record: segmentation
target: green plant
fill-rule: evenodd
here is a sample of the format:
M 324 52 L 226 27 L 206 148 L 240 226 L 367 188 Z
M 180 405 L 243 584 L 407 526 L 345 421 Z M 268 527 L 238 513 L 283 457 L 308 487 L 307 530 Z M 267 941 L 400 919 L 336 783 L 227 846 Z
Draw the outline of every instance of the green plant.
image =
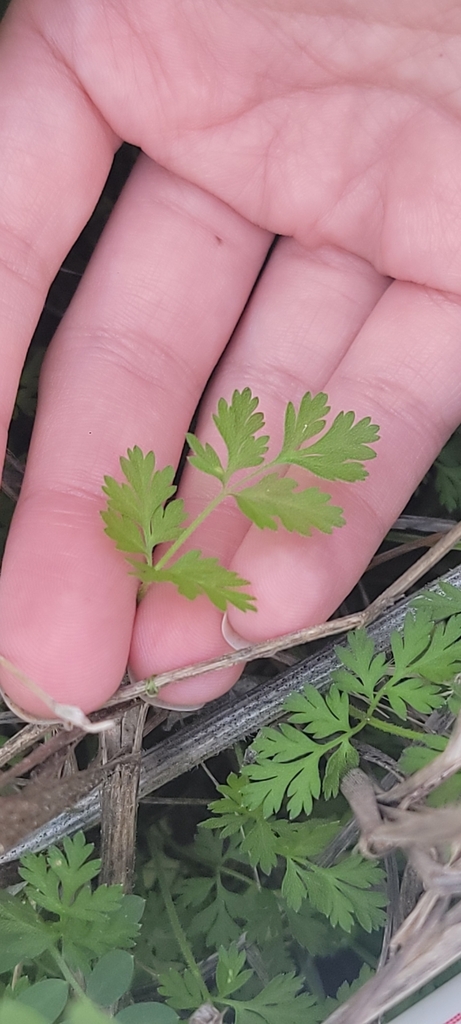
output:
M 401 753 L 400 764 L 415 769 L 444 747 L 447 739 L 424 732 L 424 717 L 435 708 L 459 709 L 461 697 L 454 677 L 461 667 L 461 592 L 447 584 L 416 599 L 401 632 L 392 633 L 389 654 L 377 651 L 366 632 L 353 633 L 338 650 L 339 663 L 330 691 L 325 695 L 311 688 L 286 700 L 287 721 L 262 732 L 247 751 L 239 772 L 233 771 L 217 789 L 217 796 L 189 846 L 177 842 L 165 817 L 147 830 L 148 849 L 140 859 L 137 897 L 123 896 L 119 888 L 90 886 L 100 866 L 82 835 L 65 840 L 63 852 L 53 848 L 45 855 L 27 855 L 20 869 L 24 884 L 16 893 L 0 892 L 0 975 L 5 979 L 0 1014 L 8 1007 L 8 1024 L 101 1023 L 108 1008 L 127 990 L 144 1000 L 117 1012 L 118 1024 L 175 1024 L 208 1003 L 224 1015 L 225 1024 L 319 1024 L 352 989 L 343 984 L 334 999 L 326 997 L 317 960 L 346 948 L 372 968 L 379 952 L 372 936 L 384 925 L 386 897 L 381 866 L 352 852 L 332 862 L 324 855 L 347 817 L 346 804 L 338 794 L 340 775 L 359 760 L 362 733 L 370 744 L 393 744 L 393 757 Z M 445 783 L 445 801 L 460 791 L 460 778 Z M 149 1002 L 144 999 L 142 985 L 147 976 L 153 984 Z M 140 933 L 137 925 L 145 903 Z
M 133 972 L 133 956 L 127 950 L 135 945 L 145 901 L 138 896 L 124 895 L 121 886 L 100 886 L 93 889 L 90 883 L 100 870 L 100 860 L 90 858 L 94 844 L 87 844 L 82 832 L 73 839 L 65 838 L 63 852 L 54 846 L 44 855 L 27 854 L 22 859 L 19 871 L 24 881 L 15 894 L 0 889 L 0 976 L 16 972 L 21 964 L 21 975 L 7 986 L 1 1007 L 13 999 L 35 1012 L 44 1014 L 50 1024 L 59 1018 L 71 995 L 91 998 L 96 1005 L 108 1006 L 120 998 L 130 986 Z
M 329 408 L 326 394 L 304 394 L 297 411 L 290 401 L 287 405 L 282 446 L 276 456 L 266 459 L 270 438 L 260 433 L 264 428 L 264 418 L 249 388 L 234 392 L 230 404 L 221 398 L 213 419 L 226 452 L 223 459 L 209 443 L 204 444 L 192 433 L 186 434 L 191 453 L 187 459 L 191 465 L 217 480 L 217 494 L 192 522 L 187 522 L 183 500 L 175 498 L 174 469 L 170 466 L 158 471 L 153 451 L 144 455 L 139 447 L 133 447 L 120 461 L 126 482 L 120 483 L 106 475 L 103 490 L 107 497 L 107 508 L 101 513 L 106 532 L 126 555 L 132 571 L 142 582 L 141 596 L 152 582 L 170 581 L 190 600 L 203 593 L 223 612 L 230 603 L 242 610 L 255 610 L 255 599 L 244 590 L 249 583 L 219 563 L 216 558 L 202 556 L 198 549 L 177 554 L 200 524 L 226 499 L 232 498 L 246 517 L 259 528 L 277 529 L 278 521 L 288 530 L 307 536 L 315 529 L 327 533 L 344 524 L 341 509 L 331 503 L 330 496 L 315 486 L 299 489 L 295 480 L 283 474 L 287 465 L 296 465 L 325 480 L 359 481 L 368 475 L 362 463 L 376 456 L 370 445 L 378 440 L 378 427 L 367 417 L 355 422 L 354 412 L 339 413 L 329 428 L 325 430 Z M 160 543 L 170 545 L 154 564 L 152 551 Z
M 303 694 L 295 694 L 286 700 L 285 709 L 289 715 L 288 722 L 278 727 L 263 730 L 254 743 L 257 759 L 245 768 L 244 800 L 250 809 L 261 807 L 265 816 L 277 812 L 286 798 L 289 817 L 311 813 L 313 802 L 322 793 L 326 800 L 337 795 L 342 774 L 360 761 L 353 739 L 365 728 L 392 735 L 408 742 L 417 741 L 436 751 L 443 749 L 445 739 L 400 725 L 396 718 L 406 722 L 410 709 L 425 714 L 443 705 L 447 698 L 447 683 L 461 670 L 461 615 L 449 613 L 448 621 L 434 621 L 434 606 L 429 595 L 427 601 L 419 603 L 417 613 L 408 612 L 402 633 L 394 632 L 391 637 L 391 657 L 376 652 L 373 642 L 362 629 L 348 635 L 347 646 L 336 648 L 343 667 L 334 672 L 332 686 L 325 696 L 312 687 L 306 687 Z

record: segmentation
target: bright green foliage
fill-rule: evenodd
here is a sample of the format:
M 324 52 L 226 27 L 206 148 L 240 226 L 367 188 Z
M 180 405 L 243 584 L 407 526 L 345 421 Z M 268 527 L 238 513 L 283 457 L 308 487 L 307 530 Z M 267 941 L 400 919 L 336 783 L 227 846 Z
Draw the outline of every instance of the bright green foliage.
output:
M 277 728 L 265 728 L 252 744 L 257 753 L 256 761 L 245 768 L 244 774 L 248 782 L 244 790 L 244 800 L 251 809 L 261 807 L 264 815 L 268 816 L 279 811 L 285 798 L 290 817 L 311 813 L 314 800 L 319 798 L 322 789 L 321 760 L 330 752 L 336 755 L 333 768 L 323 780 L 325 795 L 337 795 L 340 773 L 358 764 L 357 752 L 350 742 L 354 729 L 350 722 L 348 695 L 333 687 L 325 696 L 309 685 L 302 694 L 295 694 L 286 701 L 284 707 L 289 712 L 293 712 L 288 721 Z M 304 724 L 304 730 L 295 727 L 294 722 Z M 324 743 L 319 742 L 319 738 L 326 739 Z
M 27 903 L 14 899 L 9 909 L 19 915 L 21 931 L 24 925 L 22 918 L 25 911 L 29 916 L 31 911 L 37 935 L 47 936 L 49 946 L 57 947 L 73 969 L 88 970 L 91 961 L 112 949 L 133 946 L 139 929 L 139 920 L 144 902 L 137 897 L 123 895 L 121 886 L 100 886 L 93 890 L 89 883 L 100 870 L 100 861 L 96 859 L 89 860 L 94 848 L 92 844 L 86 844 L 83 833 L 78 833 L 74 839 L 64 838 L 64 852 L 52 846 L 46 855 L 26 854 L 19 871 L 27 884 L 24 891 Z M 43 921 L 35 907 L 44 909 L 53 916 L 52 920 Z M 0 908 L 0 920 L 5 916 Z
M 260 808 L 252 811 L 245 805 L 242 794 L 244 779 L 232 773 L 228 776 L 226 784 L 217 787 L 223 798 L 210 803 L 210 809 L 214 815 L 201 823 L 201 827 L 207 829 L 220 829 L 222 839 L 234 835 L 240 846 L 240 852 L 246 856 L 251 866 L 260 868 L 268 876 L 277 863 L 278 845 L 278 836 L 273 827 L 273 821 L 266 820 Z
M 298 994 L 302 982 L 292 974 L 280 974 L 270 980 L 268 984 L 255 995 L 245 998 L 243 994 L 236 998 L 230 998 L 255 978 L 254 971 L 246 966 L 246 952 L 233 943 L 227 950 L 223 945 L 219 948 L 216 972 L 216 994 L 211 996 L 212 1003 L 222 1010 L 227 1005 L 233 1009 L 235 1016 L 235 1024 L 281 1024 L 314 1024 L 322 1019 L 315 1007 L 316 1001 L 314 997 L 305 993 Z M 200 993 L 191 972 L 187 970 L 183 973 L 173 970 L 161 975 L 159 990 L 169 1005 L 179 1010 L 195 1010 L 200 1004 Z
M 329 503 L 329 496 L 317 488 L 311 487 L 304 491 L 296 490 L 297 483 L 289 477 L 280 477 L 276 474 L 269 474 L 252 486 L 247 487 L 244 491 L 235 495 L 236 501 L 241 511 L 254 523 L 259 527 L 274 530 L 278 528 L 277 517 L 286 530 L 307 536 L 311 535 L 314 528 L 326 533 L 331 533 L 334 527 L 341 527 L 345 522 L 339 508 Z
M 199 550 L 191 550 L 180 556 L 167 568 L 158 569 L 154 566 L 140 565 L 137 573 L 144 583 L 169 581 L 176 585 L 179 593 L 192 600 L 200 594 L 205 594 L 219 610 L 224 612 L 229 603 L 244 611 L 255 609 L 255 599 L 241 589 L 249 583 L 236 573 L 225 568 L 214 557 L 203 557 Z
M 381 926 L 384 920 L 381 908 L 387 902 L 383 892 L 372 890 L 372 886 L 379 887 L 382 880 L 382 873 L 376 864 L 354 855 L 331 868 L 320 868 L 314 861 L 338 832 L 339 822 L 313 819 L 296 823 L 274 818 L 264 819 L 261 806 L 253 810 L 244 803 L 248 790 L 244 778 L 231 774 L 225 785 L 217 787 L 223 798 L 209 805 L 215 817 L 202 822 L 202 829 L 221 829 L 222 839 L 232 835 L 235 844 L 231 853 L 246 856 L 250 865 L 269 875 L 284 863 L 280 893 L 289 909 L 298 912 L 303 901 L 308 897 L 312 906 L 327 917 L 333 926 L 338 925 L 349 932 L 355 918 L 368 931 Z M 248 912 L 247 900 L 232 894 L 241 916 Z M 193 879 L 194 891 L 199 893 L 195 883 L 206 881 Z M 204 891 L 204 899 L 210 893 Z M 224 902 L 222 892 L 219 900 Z
M 325 695 L 310 685 L 302 693 L 292 695 L 283 706 L 289 714 L 288 723 L 262 730 L 253 745 L 258 757 L 243 770 L 248 783 L 243 790 L 244 804 L 254 810 L 260 807 L 265 818 L 279 811 L 285 799 L 290 817 L 311 813 L 313 802 L 322 794 L 327 799 L 337 795 L 341 778 L 346 771 L 358 764 L 358 754 L 352 740 L 366 725 L 402 736 L 401 727 L 382 720 L 381 711 L 406 721 L 410 709 L 427 714 L 444 703 L 448 695 L 446 684 L 461 668 L 461 615 L 454 615 L 446 622 L 433 622 L 430 617 L 430 606 L 421 605 L 417 613 L 408 612 L 401 633 L 394 632 L 391 637 L 391 657 L 376 652 L 373 642 L 363 630 L 349 635 L 347 645 L 336 649 L 343 666 L 333 673 L 334 683 Z M 439 739 L 421 733 L 421 740 L 429 746 L 440 747 Z
M 321 1019 L 316 1010 L 316 1000 L 313 996 L 306 993 L 299 994 L 300 980 L 292 974 L 278 975 L 270 980 L 266 986 L 255 996 L 249 999 L 240 1001 L 228 999 L 217 1000 L 234 1009 L 235 1017 L 235 1024 L 278 1024 L 282 1021 L 286 1024 L 314 1024 Z
M 416 609 L 423 607 L 427 610 L 431 619 L 436 622 L 446 619 L 454 615 L 461 613 L 461 590 L 449 583 L 442 581 L 438 581 L 436 590 L 428 590 L 415 597 L 412 603 Z
M 291 402 L 288 404 L 285 422 L 285 432 L 283 446 L 277 461 L 301 466 L 320 477 L 331 480 L 355 481 L 364 479 L 368 474 L 361 462 L 374 457 L 375 453 L 369 446 L 379 440 L 378 427 L 367 417 L 357 422 L 353 412 L 340 412 L 331 426 L 322 437 L 308 447 L 304 447 L 304 442 L 322 431 L 325 425 L 325 417 L 328 413 L 330 408 L 326 405 L 327 395 L 319 394 L 313 398 L 308 392 L 302 400 L 297 415 Z
M 171 967 L 168 971 L 160 972 L 159 977 L 159 985 L 158 990 L 160 995 L 164 998 L 168 1005 L 178 1010 L 195 1009 L 203 1003 L 202 990 L 193 972 L 188 968 L 181 972 Z
M 166 505 L 177 489 L 172 483 L 174 471 L 171 466 L 159 471 L 155 467 L 155 457 L 153 451 L 144 455 L 139 446 L 127 451 L 127 457 L 121 457 L 120 464 L 127 482 L 121 484 L 106 476 L 103 491 L 108 496 L 107 510 L 101 513 L 106 526 L 106 532 L 115 542 L 117 547 L 127 553 L 142 554 L 150 566 L 152 559 L 152 550 L 156 544 L 166 541 L 175 541 L 180 534 L 185 516 L 183 502 L 179 499 Z M 129 555 L 128 560 L 135 566 L 139 563 Z
M 435 598 L 418 599 L 418 609 L 408 614 L 401 631 L 391 636 L 388 653 L 378 651 L 365 631 L 354 632 L 338 650 L 339 665 L 328 693 L 309 687 L 285 701 L 286 720 L 280 727 L 265 729 L 252 745 L 257 757 L 218 788 L 218 798 L 209 806 L 213 816 L 202 822 L 199 836 L 185 854 L 185 862 L 198 870 L 175 881 L 177 911 L 188 940 L 206 961 L 210 951 L 221 945 L 216 979 L 209 980 L 210 1002 L 220 1010 L 228 1006 L 238 1024 L 260 1024 L 265 1021 L 319 1021 L 354 988 L 342 987 L 334 1001 L 288 992 L 293 968 L 297 968 L 297 982 L 310 988 L 311 976 L 302 977 L 298 968 L 304 957 L 328 956 L 345 945 L 347 934 L 367 933 L 384 926 L 386 900 L 381 866 L 352 852 L 326 867 L 326 848 L 334 839 L 341 822 L 327 820 L 325 800 L 337 796 L 342 774 L 360 761 L 355 738 L 367 727 L 367 741 L 378 745 L 383 731 L 393 736 L 393 744 L 417 739 L 421 746 L 406 749 L 400 761 L 405 770 L 416 770 L 446 745 L 446 738 L 425 733 L 415 720 L 414 710 L 425 716 L 454 698 L 452 678 L 460 659 L 460 603 L 457 591 L 449 588 Z M 175 963 L 161 971 L 163 993 L 172 1007 L 188 1013 L 196 1007 L 201 992 L 193 971 L 180 972 Z M 251 972 L 255 951 L 270 982 L 265 985 Z M 446 797 L 459 795 L 460 779 L 448 780 Z M 345 805 L 338 796 L 333 810 L 340 819 Z M 319 806 L 321 817 L 313 817 L 315 800 L 324 800 Z M 209 831 L 220 832 L 220 839 L 211 840 Z M 287 811 L 292 820 L 278 814 Z
M 367 418 L 355 423 L 353 413 L 340 413 L 323 435 L 328 410 L 326 395 L 304 395 L 297 412 L 291 402 L 287 406 L 283 446 L 275 458 L 266 461 L 269 437 L 263 433 L 264 418 L 249 388 L 234 392 L 230 404 L 220 398 L 213 420 L 226 450 L 224 461 L 212 445 L 202 442 L 192 433 L 187 434 L 190 465 L 219 481 L 220 490 L 193 522 L 187 522 L 182 500 L 175 498 L 174 471 L 171 466 L 158 471 L 153 451 L 144 455 L 139 447 L 131 448 L 119 462 L 126 482 L 120 483 L 106 476 L 103 489 L 107 499 L 107 507 L 102 513 L 106 533 L 126 555 L 132 571 L 142 582 L 144 589 L 154 582 L 169 581 L 189 600 L 203 593 L 223 612 L 231 604 L 242 610 L 255 610 L 254 598 L 245 591 L 248 582 L 223 566 L 214 558 L 204 558 L 198 550 L 189 551 L 178 558 L 179 549 L 201 523 L 225 498 L 233 498 L 244 515 L 259 528 L 276 530 L 280 522 L 285 529 L 307 536 L 315 529 L 328 533 L 344 524 L 341 509 L 331 504 L 330 496 L 316 487 L 300 488 L 297 481 L 283 475 L 286 465 L 298 465 L 325 479 L 362 480 L 368 475 L 362 463 L 376 455 L 370 445 L 378 440 L 378 428 Z M 169 544 L 167 551 L 153 565 L 153 550 L 160 542 Z
M 333 927 L 337 925 L 345 931 L 350 931 L 356 919 L 367 932 L 384 925 L 386 918 L 382 908 L 387 904 L 386 894 L 382 891 L 374 891 L 371 887 L 379 885 L 384 876 L 375 863 L 365 860 L 357 855 L 352 854 L 328 868 L 310 864 L 308 872 L 296 864 L 300 883 L 304 884 L 311 904 L 328 918 Z
M 264 426 L 264 415 L 260 412 L 256 412 L 259 400 L 253 397 L 249 388 L 245 388 L 242 392 L 234 391 L 230 405 L 223 399 L 219 399 L 217 414 L 212 415 L 214 422 L 225 444 L 227 451 L 227 464 L 223 468 L 222 477 L 223 483 L 227 483 L 231 476 L 240 470 L 262 465 L 267 450 L 269 439 L 268 435 L 256 436 Z M 190 444 L 190 439 L 194 435 L 187 435 Z
M 145 902 L 137 896 L 124 896 L 120 886 L 100 886 L 93 890 L 89 882 L 99 872 L 100 860 L 89 860 L 93 849 L 93 844 L 86 844 L 83 834 L 79 833 L 73 840 L 65 838 L 63 852 L 52 846 L 46 855 L 26 854 L 19 870 L 26 884 L 20 895 L 13 896 L 0 890 L 0 931 L 2 939 L 0 957 L 0 974 L 9 971 L 21 960 L 37 963 L 41 955 L 46 952 L 52 956 L 63 957 L 72 970 L 76 969 L 88 972 L 94 960 L 111 950 L 133 946 L 139 930 L 139 920 Z
M 23 902 L 4 890 L 0 890 L 0 975 L 13 970 L 17 963 L 23 960 L 28 961 L 34 960 L 53 944 L 55 936 L 28 903 Z

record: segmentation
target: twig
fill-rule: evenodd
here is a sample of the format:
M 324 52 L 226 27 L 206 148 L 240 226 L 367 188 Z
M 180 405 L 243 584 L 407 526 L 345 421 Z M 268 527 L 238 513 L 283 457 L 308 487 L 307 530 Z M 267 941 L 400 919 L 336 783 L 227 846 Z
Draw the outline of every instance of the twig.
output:
M 0 749 L 0 768 L 11 760 L 21 755 L 26 750 L 33 746 L 40 740 L 53 731 L 53 727 L 46 725 L 28 724 L 13 736 L 7 740 Z M 67 739 L 70 737 L 68 733 Z
M 100 884 L 122 884 L 125 892 L 131 891 L 134 873 L 136 845 L 136 830 L 140 768 L 140 756 L 143 734 L 143 728 L 148 708 L 139 704 L 125 713 L 118 724 L 103 734 L 100 740 L 104 763 L 114 760 L 114 766 L 106 775 L 101 786 L 101 861 Z M 120 759 L 120 755 L 128 753 L 132 757 Z
M 369 1024 L 459 958 L 459 945 L 461 938 L 461 902 L 448 910 L 452 897 L 461 895 L 461 872 L 458 867 L 461 830 L 461 809 L 457 807 L 426 808 L 411 811 L 387 806 L 388 794 L 382 795 L 360 769 L 353 769 L 342 779 L 341 788 L 348 800 L 361 829 L 360 848 L 364 854 L 378 854 L 402 847 L 406 850 L 409 862 L 422 880 L 426 891 L 394 936 L 390 945 L 395 954 L 359 992 L 329 1016 L 325 1024 Z M 452 845 L 452 854 L 448 863 L 438 858 L 444 855 L 446 845 Z M 401 788 L 397 784 L 393 794 Z
M 80 730 L 74 729 L 71 733 L 60 730 L 47 741 L 36 746 L 29 755 L 25 757 L 7 770 L 0 774 L 0 787 L 3 788 L 14 779 L 24 775 L 64 748 L 75 744 L 83 737 L 84 733 Z

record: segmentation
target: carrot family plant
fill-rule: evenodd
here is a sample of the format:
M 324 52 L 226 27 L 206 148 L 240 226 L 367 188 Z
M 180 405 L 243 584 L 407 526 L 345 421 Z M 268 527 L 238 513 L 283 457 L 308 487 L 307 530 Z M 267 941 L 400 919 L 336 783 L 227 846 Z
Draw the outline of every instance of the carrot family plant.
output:
M 327 429 L 328 401 L 326 394 L 304 394 L 297 410 L 290 401 L 286 408 L 282 446 L 275 456 L 267 458 L 269 435 L 262 433 L 265 423 L 258 399 L 247 389 L 234 392 L 230 403 L 221 397 L 213 419 L 224 446 L 223 458 L 209 442 L 203 444 L 193 432 L 186 435 L 190 451 L 188 462 L 198 470 L 217 479 L 216 494 L 195 519 L 189 522 L 182 498 L 175 498 L 174 471 L 172 465 L 158 470 L 153 450 L 145 454 L 136 446 L 120 459 L 124 483 L 106 475 L 103 490 L 107 497 L 107 507 L 102 513 L 106 532 L 125 554 L 133 572 L 142 581 L 141 595 L 154 582 L 170 581 L 190 600 L 203 593 L 224 613 L 229 604 L 245 611 L 255 609 L 255 598 L 245 590 L 250 583 L 212 557 L 204 557 L 197 548 L 181 554 L 181 548 L 210 514 L 226 499 L 233 499 L 242 513 L 259 528 L 274 530 L 281 524 L 286 529 L 308 537 L 314 529 L 327 533 L 344 524 L 342 509 L 331 502 L 331 496 L 315 485 L 302 488 L 286 471 L 289 466 L 301 467 L 317 477 L 331 481 L 360 481 L 368 475 L 363 463 L 375 457 L 372 446 L 378 439 L 378 428 L 368 416 L 357 421 L 353 412 L 340 412 Z M 157 544 L 169 544 L 164 554 L 154 562 L 153 552 Z

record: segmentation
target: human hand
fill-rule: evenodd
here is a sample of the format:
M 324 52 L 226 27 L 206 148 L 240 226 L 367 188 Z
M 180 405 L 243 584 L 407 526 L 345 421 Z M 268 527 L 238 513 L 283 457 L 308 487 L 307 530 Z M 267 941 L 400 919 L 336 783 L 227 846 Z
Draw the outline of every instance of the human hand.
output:
M 132 444 L 154 449 L 160 465 L 177 462 L 187 428 L 206 382 L 238 325 L 204 398 L 198 431 L 205 440 L 216 400 L 248 385 L 259 396 L 274 441 L 288 397 L 296 402 L 305 391 L 327 390 L 333 412 L 350 408 L 379 422 L 383 439 L 366 483 L 328 487 L 345 512 L 347 526 L 330 537 L 303 538 L 249 529 L 233 509 L 218 511 L 195 542 L 249 579 L 259 604 L 257 616 L 230 611 L 231 626 L 251 642 L 324 620 L 353 586 L 379 542 L 461 417 L 461 238 L 460 13 L 435 3 L 389 2 L 374 21 L 366 0 L 221 0 L 155 0 L 106 0 L 16 0 L 4 21 L 0 43 L 0 293 L 2 309 L 0 415 L 4 446 L 21 367 L 50 282 L 95 205 L 120 139 L 128 140 L 144 150 L 99 244 L 79 290 L 47 353 L 26 476 L 3 562 L 0 592 L 0 651 L 58 700 L 94 710 L 117 688 L 128 656 L 136 678 L 214 655 L 224 650 L 219 614 L 203 598 L 189 604 L 167 585 L 155 586 L 136 611 L 134 582 L 101 527 L 102 475 L 118 473 L 118 457 Z M 232 686 L 237 672 L 225 671 L 170 686 L 163 696 L 172 704 L 192 704 L 211 699 Z M 43 712 L 43 705 L 6 673 L 1 680 L 11 697 L 30 712 Z M 186 471 L 181 490 L 191 511 L 206 500 L 206 486 Z M 245 309 L 242 314 L 274 235 L 282 235 Z

